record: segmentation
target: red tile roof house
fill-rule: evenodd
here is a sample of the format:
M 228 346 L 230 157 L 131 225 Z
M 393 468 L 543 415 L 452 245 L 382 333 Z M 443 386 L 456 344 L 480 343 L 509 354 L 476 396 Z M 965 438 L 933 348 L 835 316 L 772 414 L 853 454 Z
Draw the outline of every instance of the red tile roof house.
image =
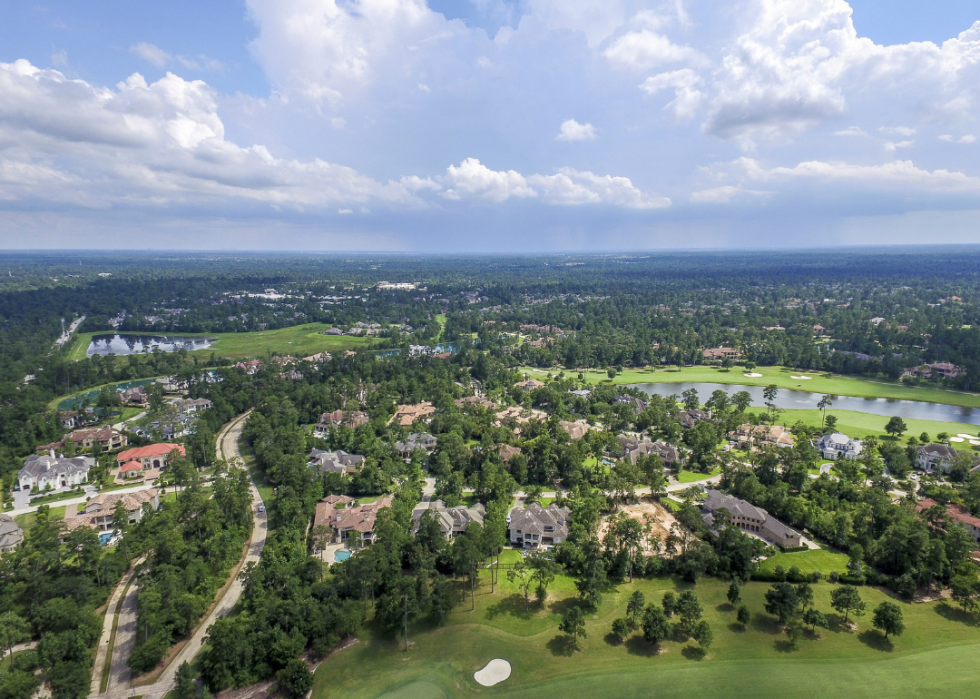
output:
M 174 458 L 186 456 L 186 451 L 183 444 L 175 444 L 162 443 L 131 449 L 121 452 L 117 457 L 117 464 L 120 468 L 120 474 L 127 474 L 134 473 L 138 475 L 139 471 L 147 469 L 161 469 L 168 465 Z
M 358 506 L 343 506 L 352 504 L 345 496 L 333 496 L 337 499 L 332 504 L 329 497 L 317 503 L 314 521 L 314 526 L 322 524 L 333 530 L 335 543 L 346 543 L 355 532 L 360 535 L 361 545 L 369 545 L 375 541 L 374 527 L 379 510 L 389 507 L 393 500 L 389 497 L 382 497 L 376 502 Z
M 945 507 L 947 513 L 953 520 L 962 524 L 967 531 L 976 542 L 980 545 L 980 518 L 973 516 L 968 509 L 960 505 L 949 503 Z M 916 510 L 920 513 L 938 504 L 932 500 L 927 498 L 916 502 Z

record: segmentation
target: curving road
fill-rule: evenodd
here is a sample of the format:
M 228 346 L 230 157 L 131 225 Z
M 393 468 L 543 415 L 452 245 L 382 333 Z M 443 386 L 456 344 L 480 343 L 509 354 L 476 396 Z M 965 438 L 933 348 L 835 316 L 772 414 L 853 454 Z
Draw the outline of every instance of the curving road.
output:
M 121 673 L 117 676 L 116 667 L 126 668 L 125 660 L 135 641 L 135 615 L 132 626 L 125 624 L 127 608 L 125 601 L 119 621 L 114 649 L 122 649 L 118 661 L 114 650 L 109 686 L 106 693 L 97 693 L 100 685 L 95 678 L 95 674 L 100 674 L 108 642 L 107 627 L 111 632 L 113 613 L 107 613 L 97 666 L 94 672 L 91 696 L 95 699 L 127 699 L 138 693 L 145 699 L 163 699 L 175 686 L 174 675 L 182 663 L 192 664 L 203 646 L 209 628 L 219 616 L 225 616 L 236 605 L 243 591 L 241 579 L 236 577 L 207 618 L 200 624 L 191 637 L 154 683 L 135 687 L 131 687 L 127 669 L 125 678 Z M 248 551 L 243 566 L 251 562 L 257 564 L 265 544 L 267 531 L 267 513 L 258 511 L 259 505 L 265 505 L 253 481 L 250 487 L 253 509 L 253 529 Z M 229 423 L 217 436 L 218 457 L 227 460 L 242 459 L 238 444 L 245 421 L 250 413 L 246 412 Z M 110 602 L 110 612 L 114 612 L 115 605 L 126 583 L 124 578 Z M 132 585 L 127 601 L 131 595 L 134 600 L 136 587 Z

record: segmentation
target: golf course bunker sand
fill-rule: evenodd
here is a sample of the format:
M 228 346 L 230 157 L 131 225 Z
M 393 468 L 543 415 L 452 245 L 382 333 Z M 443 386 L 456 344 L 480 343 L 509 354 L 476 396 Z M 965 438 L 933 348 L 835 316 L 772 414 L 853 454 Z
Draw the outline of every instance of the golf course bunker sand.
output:
M 970 439 L 974 439 L 978 438 L 976 436 L 963 433 L 959 433 L 955 436 L 969 440 Z
M 812 377 L 801 375 L 797 376 L 795 375 L 790 377 L 793 379 L 798 380 L 811 380 Z
M 474 674 L 474 678 L 480 685 L 488 687 L 498 684 L 509 678 L 511 674 L 511 666 L 508 661 L 501 659 L 492 659 L 485 667 Z
M 966 441 L 964 438 L 960 437 L 950 437 L 949 440 L 951 442 L 955 442 L 960 443 Z
M 763 376 L 761 373 L 751 372 L 747 373 L 743 373 L 743 376 L 751 378 L 759 378 Z

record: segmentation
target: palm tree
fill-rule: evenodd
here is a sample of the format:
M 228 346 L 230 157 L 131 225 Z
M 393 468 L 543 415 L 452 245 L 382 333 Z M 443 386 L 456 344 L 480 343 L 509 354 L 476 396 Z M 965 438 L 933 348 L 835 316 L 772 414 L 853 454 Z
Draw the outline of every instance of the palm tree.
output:
M 818 403 L 817 406 L 822 412 L 822 431 L 826 425 L 826 412 L 827 408 L 833 405 L 833 399 L 828 395 L 824 395 Z

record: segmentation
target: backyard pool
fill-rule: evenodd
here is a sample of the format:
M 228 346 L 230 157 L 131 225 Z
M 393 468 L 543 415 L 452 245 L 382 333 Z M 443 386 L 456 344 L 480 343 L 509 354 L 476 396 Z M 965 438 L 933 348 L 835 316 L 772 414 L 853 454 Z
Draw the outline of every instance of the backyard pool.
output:
M 350 558 L 352 554 L 351 550 L 342 549 L 335 552 L 334 558 L 336 562 L 344 561 Z

